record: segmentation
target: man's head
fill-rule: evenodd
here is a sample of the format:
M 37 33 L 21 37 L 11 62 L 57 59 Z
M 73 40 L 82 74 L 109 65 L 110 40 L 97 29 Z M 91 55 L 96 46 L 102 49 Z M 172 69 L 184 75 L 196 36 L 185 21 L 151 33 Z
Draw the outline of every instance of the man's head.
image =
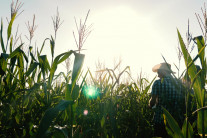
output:
M 172 74 L 170 73 L 174 73 L 171 69 L 171 65 L 167 63 L 162 63 L 155 65 L 152 69 L 153 72 L 157 72 L 158 73 L 158 77 L 161 78 L 165 77 L 166 76 Z

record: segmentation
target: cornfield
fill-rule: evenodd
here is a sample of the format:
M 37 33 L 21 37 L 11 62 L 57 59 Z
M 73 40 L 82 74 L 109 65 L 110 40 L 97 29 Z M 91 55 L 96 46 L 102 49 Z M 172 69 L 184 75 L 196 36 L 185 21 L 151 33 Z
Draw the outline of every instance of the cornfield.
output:
M 28 49 L 24 49 L 24 42 L 16 42 L 15 36 L 12 32 L 13 23 L 18 15 L 19 9 L 23 6 L 20 2 L 16 9 L 11 10 L 11 17 L 6 32 L 6 36 L 4 36 L 4 28 L 3 20 L 1 20 L 0 39 L 1 46 L 0 67 L 0 79 L 1 83 L 0 88 L 0 137 L 75 137 L 141 137 L 153 137 L 153 125 L 152 120 L 154 112 L 148 106 L 150 95 L 151 86 L 156 78 L 150 81 L 143 77 L 136 81 L 132 79 L 127 83 L 120 83 L 123 74 L 128 74 L 130 78 L 129 67 L 124 68 L 121 72 L 116 73 L 117 68 L 111 69 L 106 68 L 98 71 L 100 73 L 97 79 L 89 69 L 83 74 L 83 67 L 85 55 L 80 53 L 84 39 L 77 44 L 78 50 L 70 50 L 54 57 L 54 52 L 57 31 L 61 24 L 59 14 L 53 19 L 55 31 L 55 35 L 45 39 L 39 48 L 32 46 L 31 41 L 36 28 L 35 23 L 35 17 L 34 15 L 32 27 L 28 22 L 28 29 L 30 33 L 30 43 Z M 184 86 L 185 104 L 184 113 L 185 119 L 182 123 L 183 125 L 179 126 L 177 120 L 163 108 L 166 128 L 170 137 L 195 137 L 200 136 L 204 137 L 207 133 L 206 88 L 205 90 L 206 81 L 206 71 L 207 64 L 205 56 L 206 38 L 206 32 L 201 36 L 190 39 L 197 46 L 198 54 L 193 59 L 188 51 L 179 31 L 177 30 L 181 49 L 186 67 L 186 75 L 192 82 L 189 88 Z M 60 64 L 67 61 L 70 57 L 74 57 L 74 61 L 71 65 L 72 69 L 66 72 L 55 72 Z M 49 41 L 49 45 L 51 49 L 51 62 L 48 58 L 48 55 L 41 54 L 46 44 L 45 41 Z M 198 73 L 195 63 L 199 59 L 202 68 Z M 91 32 L 86 29 L 84 24 L 78 28 L 86 31 L 86 37 Z M 179 81 L 182 76 L 177 77 L 173 76 Z M 189 92 L 194 90 L 194 96 Z M 207 24 L 204 24 L 205 32 Z M 205 23 L 207 18 L 204 15 Z

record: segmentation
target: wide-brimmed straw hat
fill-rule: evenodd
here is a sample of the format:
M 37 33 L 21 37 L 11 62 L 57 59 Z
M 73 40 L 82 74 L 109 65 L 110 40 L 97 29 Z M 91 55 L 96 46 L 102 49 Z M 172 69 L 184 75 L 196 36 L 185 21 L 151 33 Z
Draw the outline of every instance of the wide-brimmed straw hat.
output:
M 153 73 L 154 72 L 157 72 L 159 70 L 164 70 L 169 72 L 170 73 L 176 73 L 171 70 L 171 65 L 168 63 L 161 63 L 156 65 L 152 68 Z

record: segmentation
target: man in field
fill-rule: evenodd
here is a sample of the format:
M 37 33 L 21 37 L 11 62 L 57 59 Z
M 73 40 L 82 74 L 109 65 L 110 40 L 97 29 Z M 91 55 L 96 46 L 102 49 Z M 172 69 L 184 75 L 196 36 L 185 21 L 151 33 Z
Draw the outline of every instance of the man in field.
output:
M 162 114 L 163 114 L 162 107 L 164 107 L 174 118 L 175 113 L 179 113 L 179 101 L 182 97 L 180 92 L 179 94 L 179 89 L 177 84 L 178 84 L 172 76 L 171 74 L 174 73 L 171 69 L 171 65 L 167 63 L 162 63 L 153 67 L 152 70 L 153 72 L 157 72 L 158 74 L 159 79 L 155 81 L 152 87 L 151 96 L 151 98 L 149 102 L 149 106 L 152 108 L 154 107 L 155 112 L 153 120 L 154 124 L 154 135 L 156 136 L 167 137 L 167 133 L 165 129 L 164 120 Z

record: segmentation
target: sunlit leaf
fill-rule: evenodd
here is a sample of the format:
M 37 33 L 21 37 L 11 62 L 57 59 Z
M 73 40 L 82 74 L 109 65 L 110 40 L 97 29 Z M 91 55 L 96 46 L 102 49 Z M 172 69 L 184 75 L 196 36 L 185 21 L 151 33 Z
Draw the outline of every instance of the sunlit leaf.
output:
M 0 30 L 1 28 L 0 33 L 0 40 L 1 46 L 3 53 L 6 53 L 6 50 L 4 44 L 3 37 L 3 33 L 2 35 L 3 31 L 3 21 L 1 19 L 1 26 Z
M 38 52 L 40 55 L 45 45 L 46 40 L 51 40 L 48 38 L 47 37 L 44 41 L 40 50 L 40 52 Z
M 184 138 L 183 134 L 177 122 L 176 121 L 166 109 L 162 107 L 164 115 L 165 115 L 167 122 L 169 125 L 171 129 L 176 137 Z
M 11 35 L 12 27 L 14 21 L 16 17 L 17 12 L 16 14 L 15 12 L 11 19 L 9 23 L 9 25 L 7 31 L 7 39 L 8 41 Z
M 10 53 L 12 53 L 13 40 L 13 35 L 10 40 Z
M 62 59 L 66 59 L 73 53 L 72 49 L 71 51 L 63 53 L 59 55 L 55 58 L 53 63 L 52 63 L 50 71 L 49 79 L 48 83 L 50 87 L 51 84 L 54 76 L 54 74 L 57 68 L 58 64 L 59 64 L 65 60 Z
M 203 93 L 201 91 L 202 86 L 201 85 L 201 81 L 199 76 L 198 76 L 193 87 L 194 89 L 195 94 L 199 107 L 203 107 L 203 103 L 204 99 Z M 188 66 L 188 64 L 192 62 L 192 59 L 190 55 L 187 50 L 182 38 L 179 31 L 177 29 L 178 35 L 178 36 L 181 48 L 184 58 L 186 66 L 187 68 Z M 194 63 L 192 63 L 192 64 L 188 69 L 188 73 L 191 79 L 191 81 L 193 81 L 193 77 L 194 79 L 197 73 L 197 69 Z

